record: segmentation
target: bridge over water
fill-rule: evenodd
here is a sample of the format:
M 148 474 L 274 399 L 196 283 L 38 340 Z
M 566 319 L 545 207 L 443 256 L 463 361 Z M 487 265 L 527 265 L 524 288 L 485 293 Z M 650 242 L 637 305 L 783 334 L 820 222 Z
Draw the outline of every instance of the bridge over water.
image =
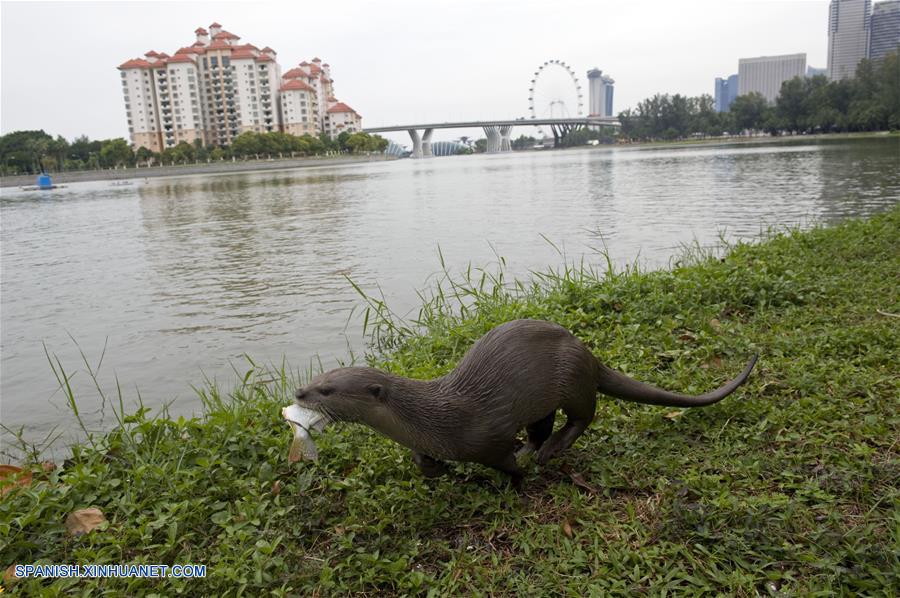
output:
M 487 152 L 491 153 L 512 151 L 511 132 L 514 127 L 546 125 L 551 127 L 556 144 L 571 131 L 586 126 L 605 126 L 620 127 L 620 122 L 614 117 L 605 117 L 589 116 L 570 118 L 522 118 L 510 120 L 471 121 L 400 125 L 365 128 L 363 132 L 372 133 L 407 131 L 413 143 L 413 149 L 410 157 L 419 158 L 432 156 L 431 142 L 433 131 L 437 129 L 470 128 L 482 128 L 487 136 Z M 424 131 L 420 136 L 419 130 Z

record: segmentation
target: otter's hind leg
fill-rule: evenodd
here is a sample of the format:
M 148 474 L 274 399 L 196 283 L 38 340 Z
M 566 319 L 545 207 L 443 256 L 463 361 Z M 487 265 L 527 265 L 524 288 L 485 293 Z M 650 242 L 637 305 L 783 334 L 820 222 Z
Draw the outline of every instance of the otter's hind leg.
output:
M 439 477 L 447 473 L 446 464 L 431 457 L 417 452 L 412 452 L 413 460 L 417 466 L 418 466 L 424 477 L 429 478 Z
M 556 412 L 555 410 L 545 417 L 530 424 L 526 428 L 528 438 L 528 442 L 519 449 L 516 453 L 517 457 L 523 455 L 530 454 L 540 449 L 547 439 L 552 435 Z
M 574 442 L 588 427 L 592 422 L 596 405 L 596 394 L 592 389 L 589 396 L 586 392 L 583 396 L 566 401 L 562 406 L 563 412 L 567 415 L 567 420 L 563 427 L 551 435 L 539 450 L 537 456 L 538 464 L 545 465 L 551 458 L 570 447 Z

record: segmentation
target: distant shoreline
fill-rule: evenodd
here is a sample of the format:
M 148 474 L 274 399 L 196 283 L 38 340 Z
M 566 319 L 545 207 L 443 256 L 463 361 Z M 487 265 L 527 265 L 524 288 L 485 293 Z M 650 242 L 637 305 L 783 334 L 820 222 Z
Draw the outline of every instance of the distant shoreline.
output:
M 209 174 L 221 174 L 331 166 L 394 160 L 400 158 L 384 155 L 366 156 L 314 157 L 283 159 L 235 161 L 226 161 L 198 164 L 156 167 L 82 171 L 51 173 L 54 184 L 100 181 L 109 181 Z M 749 137 L 715 137 L 694 140 L 646 141 L 561 148 L 558 150 L 626 148 L 648 149 L 755 144 L 891 137 L 900 138 L 897 133 L 886 131 L 876 132 L 829 133 L 775 136 L 765 135 Z M 7 176 L 0 178 L 0 188 L 34 186 L 37 174 Z M 537 150 L 517 150 L 518 153 Z M 552 148 L 540 151 L 556 151 Z
M 100 181 L 113 181 L 135 179 L 210 174 L 221 174 L 329 166 L 386 161 L 396 159 L 392 156 L 380 155 L 366 156 L 314 157 L 287 159 L 255 160 L 155 167 L 81 171 L 51 173 L 54 184 Z M 0 179 L 0 188 L 18 187 L 35 185 L 36 174 L 5 176 Z

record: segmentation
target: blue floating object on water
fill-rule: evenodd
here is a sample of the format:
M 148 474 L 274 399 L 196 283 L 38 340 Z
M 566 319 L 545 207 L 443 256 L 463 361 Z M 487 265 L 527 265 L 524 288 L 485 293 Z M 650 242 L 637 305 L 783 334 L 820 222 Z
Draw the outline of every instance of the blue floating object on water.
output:
M 53 187 L 52 181 L 50 175 L 44 173 L 39 175 L 37 179 L 37 186 L 41 189 L 52 189 Z

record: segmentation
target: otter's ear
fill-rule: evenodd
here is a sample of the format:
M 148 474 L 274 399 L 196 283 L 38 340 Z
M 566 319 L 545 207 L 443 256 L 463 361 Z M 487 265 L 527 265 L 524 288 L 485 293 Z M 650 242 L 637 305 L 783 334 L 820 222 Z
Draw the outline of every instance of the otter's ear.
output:
M 374 398 L 379 399 L 383 398 L 384 391 L 382 386 L 378 384 L 372 384 L 367 386 L 367 390 Z

